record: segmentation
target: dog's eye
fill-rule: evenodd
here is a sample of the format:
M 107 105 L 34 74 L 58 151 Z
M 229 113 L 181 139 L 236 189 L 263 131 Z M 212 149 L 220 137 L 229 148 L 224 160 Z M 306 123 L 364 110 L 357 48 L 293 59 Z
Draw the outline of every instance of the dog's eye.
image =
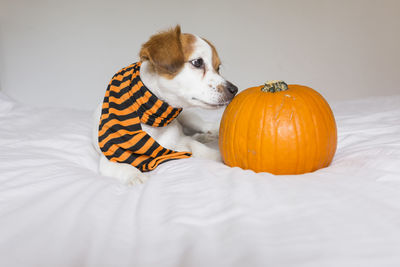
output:
M 198 59 L 191 60 L 190 62 L 194 67 L 198 68 L 202 68 L 204 64 L 204 62 L 202 58 L 198 58 Z

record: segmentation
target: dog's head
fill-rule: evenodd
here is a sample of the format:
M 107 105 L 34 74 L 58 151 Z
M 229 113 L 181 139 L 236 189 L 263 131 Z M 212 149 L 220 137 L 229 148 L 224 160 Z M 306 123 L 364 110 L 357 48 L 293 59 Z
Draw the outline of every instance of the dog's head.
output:
M 195 35 L 185 33 L 181 33 L 180 25 L 175 28 L 152 36 L 142 47 L 140 54 L 140 58 L 142 62 L 148 62 L 148 71 L 152 73 L 152 79 L 156 79 L 157 86 L 160 91 L 161 97 L 171 105 L 183 107 L 191 107 L 214 108 L 228 104 L 238 91 L 237 87 L 222 77 L 219 72 L 221 63 L 215 47 L 208 41 Z

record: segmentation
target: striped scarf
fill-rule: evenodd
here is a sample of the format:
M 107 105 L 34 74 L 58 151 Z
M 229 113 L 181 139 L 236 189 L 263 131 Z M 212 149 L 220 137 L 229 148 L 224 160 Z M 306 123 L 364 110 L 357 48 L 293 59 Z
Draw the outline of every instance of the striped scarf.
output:
M 102 107 L 102 112 L 100 120 L 98 140 L 100 148 L 103 153 L 110 161 L 131 164 L 143 172 L 149 171 L 154 169 L 160 164 L 169 160 L 175 159 L 188 158 L 192 154 L 188 152 L 177 152 L 163 147 L 144 131 L 142 130 L 141 123 L 156 127 L 162 127 L 167 125 L 180 114 L 182 108 L 175 108 L 156 97 L 142 82 L 140 78 L 140 61 L 124 68 L 114 75 L 107 88 Z

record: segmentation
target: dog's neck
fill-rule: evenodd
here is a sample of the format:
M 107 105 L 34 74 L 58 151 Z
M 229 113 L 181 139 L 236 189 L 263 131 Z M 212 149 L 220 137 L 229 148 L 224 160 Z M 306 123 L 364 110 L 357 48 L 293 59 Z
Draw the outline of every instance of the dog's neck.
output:
M 147 61 L 143 61 L 141 64 L 140 69 L 140 77 L 144 85 L 155 95 L 161 100 L 166 102 L 170 105 L 176 108 L 183 108 L 181 102 L 180 104 L 177 100 L 176 95 L 169 93 L 160 86 L 160 77 L 157 73 L 156 74 L 152 68 L 151 64 Z

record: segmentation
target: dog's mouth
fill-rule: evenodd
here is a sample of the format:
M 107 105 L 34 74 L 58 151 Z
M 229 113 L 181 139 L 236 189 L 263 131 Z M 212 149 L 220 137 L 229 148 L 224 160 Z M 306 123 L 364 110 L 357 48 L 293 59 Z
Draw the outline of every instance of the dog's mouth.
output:
M 192 98 L 192 100 L 194 100 L 203 104 L 204 105 L 214 108 L 222 107 L 227 105 L 228 103 L 229 105 L 229 101 L 226 101 L 218 103 L 209 103 L 205 101 L 201 100 L 197 98 Z

